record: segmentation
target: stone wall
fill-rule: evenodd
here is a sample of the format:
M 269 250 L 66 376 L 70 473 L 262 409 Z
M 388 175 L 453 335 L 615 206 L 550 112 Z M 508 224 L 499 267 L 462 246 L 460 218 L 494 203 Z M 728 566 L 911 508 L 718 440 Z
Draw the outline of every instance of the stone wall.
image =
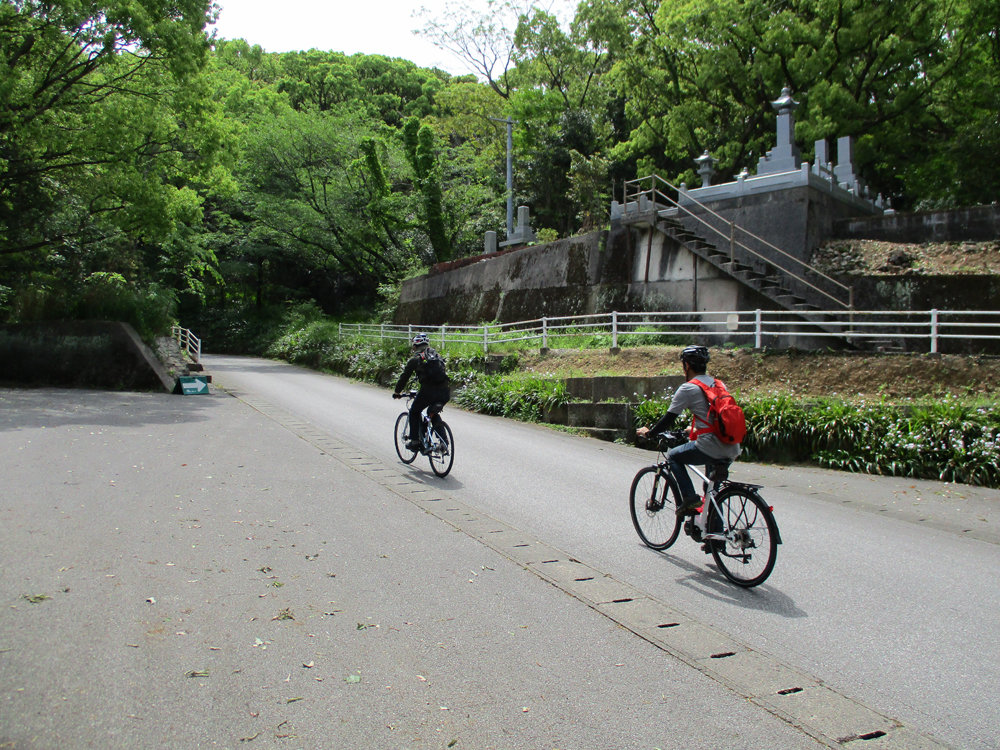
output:
M 600 231 L 541 245 L 483 256 L 471 263 L 448 269 L 432 269 L 430 273 L 403 282 L 395 318 L 396 323 L 418 322 L 423 325 L 456 324 L 476 324 L 486 321 L 506 322 L 535 319 L 544 316 L 577 315 L 625 308 L 628 292 L 628 278 L 631 256 L 627 233 Z
M 855 308 L 861 310 L 891 310 L 895 311 L 914 310 L 1000 310 L 1000 276 L 976 275 L 936 276 L 932 275 L 902 275 L 898 276 L 882 276 L 840 277 L 844 282 L 854 285 Z
M 799 260 L 808 263 L 814 251 L 835 233 L 836 229 L 857 208 L 813 184 L 771 192 L 755 193 L 713 201 L 709 207 L 713 213 L 766 241 Z M 724 250 L 729 228 L 711 214 L 694 206 L 686 207 L 718 231 L 710 230 L 700 221 L 686 217 L 682 219 L 685 226 Z M 738 231 L 736 239 L 758 250 L 759 246 Z M 817 177 L 814 181 L 821 184 Z
M 430 273 L 403 282 L 395 323 L 471 325 L 619 311 L 728 311 L 778 308 L 775 303 L 698 258 L 657 229 L 615 222 L 610 229 L 549 243 L 465 259 L 435 267 Z M 790 190 L 781 201 L 774 195 L 744 196 L 722 202 L 713 208 L 781 248 L 798 248 L 794 255 L 804 260 L 830 233 L 851 231 L 863 237 L 891 236 L 897 241 L 918 229 L 940 237 L 948 226 L 949 238 L 979 232 L 998 239 L 1000 231 L 989 232 L 999 213 L 995 206 L 926 216 L 898 215 L 875 219 L 842 219 L 837 202 L 810 188 Z M 854 307 L 861 310 L 1000 309 L 1000 277 L 949 277 L 903 276 L 899 277 L 844 277 L 839 280 L 855 288 Z
M 507 322 L 620 311 L 710 311 L 764 308 L 772 309 L 774 304 L 697 257 L 659 231 L 618 225 L 611 230 L 595 232 L 549 243 L 438 266 L 425 275 L 404 281 L 394 319 L 396 323 L 475 325 L 487 321 Z
M 851 218 L 835 221 L 833 229 L 834 237 L 841 239 L 866 239 L 905 243 L 946 242 L 1000 240 L 1000 205 L 990 205 L 943 211 L 933 211 L 889 214 L 877 217 Z

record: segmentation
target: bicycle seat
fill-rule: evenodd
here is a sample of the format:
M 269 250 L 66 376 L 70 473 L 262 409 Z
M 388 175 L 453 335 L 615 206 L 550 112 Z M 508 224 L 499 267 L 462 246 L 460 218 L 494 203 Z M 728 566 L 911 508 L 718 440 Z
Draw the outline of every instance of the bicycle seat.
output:
M 432 402 L 427 408 L 427 415 L 430 416 L 441 413 L 445 405 L 445 402 Z
M 707 465 L 706 470 L 706 474 L 709 480 L 713 482 L 722 482 L 729 478 L 729 468 L 732 462 L 730 461 L 725 461 L 723 462 L 718 462 Z

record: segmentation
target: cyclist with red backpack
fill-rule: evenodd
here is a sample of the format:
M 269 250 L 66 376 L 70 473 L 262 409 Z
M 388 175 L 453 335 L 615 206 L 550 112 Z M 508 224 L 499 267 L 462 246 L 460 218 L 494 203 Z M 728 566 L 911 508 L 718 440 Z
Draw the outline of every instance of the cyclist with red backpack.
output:
M 695 490 L 685 465 L 729 465 L 741 452 L 740 442 L 746 434 L 744 415 L 721 381 L 705 373 L 710 356 L 707 347 L 693 345 L 685 348 L 680 356 L 686 382 L 674 392 L 668 411 L 650 428 L 639 428 L 636 433 L 640 438 L 650 434 L 655 436 L 673 427 L 678 417 L 688 410 L 694 415 L 689 433 L 690 441 L 670 450 L 667 455 L 670 470 L 677 484 L 682 500 L 676 511 L 678 515 L 695 514 L 704 502 Z
M 440 413 L 441 409 L 450 399 L 450 382 L 446 372 L 444 360 L 438 352 L 429 346 L 429 339 L 426 333 L 417 333 L 412 340 L 412 355 L 407 362 L 394 389 L 393 398 L 402 398 L 401 392 L 415 373 L 420 386 L 419 390 L 410 407 L 409 416 L 409 440 L 406 445 L 407 450 L 416 451 L 421 448 L 421 413 L 425 408 L 433 406 L 428 412 L 435 429 L 441 420 Z

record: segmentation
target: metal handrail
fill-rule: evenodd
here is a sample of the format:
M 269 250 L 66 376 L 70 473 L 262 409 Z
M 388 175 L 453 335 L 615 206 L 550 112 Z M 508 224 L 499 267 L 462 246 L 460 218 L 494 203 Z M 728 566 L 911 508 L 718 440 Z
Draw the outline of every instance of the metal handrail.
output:
M 682 191 L 658 175 L 654 174 L 646 177 L 624 182 L 624 199 L 627 205 L 630 201 L 629 185 L 638 188 L 631 195 L 637 203 L 641 195 L 649 196 L 654 207 L 659 204 L 655 198 L 660 197 L 668 204 L 673 206 L 726 240 L 729 244 L 731 261 L 735 260 L 734 248 L 738 246 L 764 262 L 775 266 L 784 273 L 845 309 L 853 309 L 853 289 L 746 229 L 722 216 L 684 191 L 684 198 L 729 226 L 729 235 L 727 235 L 679 202 L 660 190 L 658 186 L 660 182 L 680 195 Z M 823 279 L 847 294 L 847 302 L 819 287 L 793 271 L 736 239 L 737 230 Z M 643 185 L 647 180 L 652 184 L 647 188 Z
M 177 325 L 173 325 L 171 331 L 172 335 L 178 343 L 182 350 L 186 351 L 194 363 L 200 363 L 201 347 L 201 340 L 189 330 Z

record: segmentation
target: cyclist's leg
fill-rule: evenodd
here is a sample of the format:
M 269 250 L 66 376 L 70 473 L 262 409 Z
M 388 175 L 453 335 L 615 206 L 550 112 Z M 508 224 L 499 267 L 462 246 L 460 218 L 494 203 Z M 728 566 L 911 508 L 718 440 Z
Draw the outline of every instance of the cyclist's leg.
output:
M 410 432 L 411 440 L 418 442 L 422 442 L 422 426 L 421 413 L 432 401 L 427 394 L 426 389 L 421 388 L 411 405 L 410 410 Z
M 678 508 L 678 513 L 692 512 L 701 505 L 701 498 L 695 490 L 686 466 L 691 464 L 698 465 L 705 465 L 713 460 L 699 449 L 693 440 L 672 449 L 667 454 L 668 464 L 682 498 L 682 503 Z
M 443 430 L 439 429 L 442 419 L 440 410 L 450 399 L 450 390 L 447 386 L 441 387 L 428 388 L 428 396 L 431 402 L 436 405 L 439 404 L 440 408 L 428 411 L 431 422 L 439 436 L 447 442 L 447 436 Z

